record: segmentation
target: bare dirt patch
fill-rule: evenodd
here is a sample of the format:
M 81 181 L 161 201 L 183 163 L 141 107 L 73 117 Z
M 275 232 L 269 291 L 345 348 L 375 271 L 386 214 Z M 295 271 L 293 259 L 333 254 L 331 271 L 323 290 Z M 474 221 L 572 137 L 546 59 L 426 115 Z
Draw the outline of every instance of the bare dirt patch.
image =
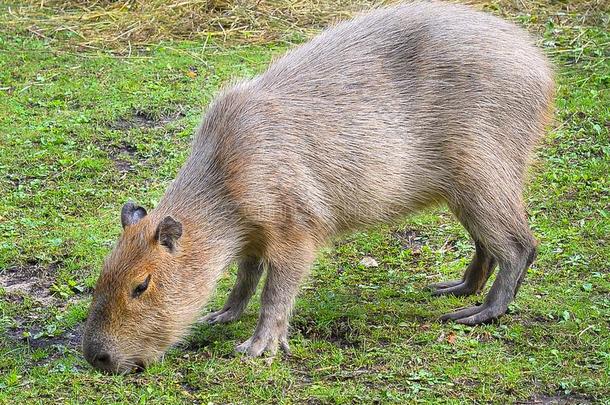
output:
M 82 334 L 80 326 L 66 330 L 61 330 L 57 325 L 41 320 L 46 319 L 45 310 L 51 307 L 61 308 L 76 297 L 65 301 L 53 295 L 52 289 L 58 264 L 47 266 L 34 263 L 27 265 L 12 267 L 0 272 L 0 286 L 4 290 L 4 294 L 0 299 L 19 305 L 29 296 L 36 304 L 18 315 L 14 315 L 11 324 L 3 333 L 0 339 L 0 344 L 11 345 L 18 343 L 28 346 L 31 350 L 44 349 L 52 349 L 47 357 L 35 363 L 38 364 L 45 364 L 60 356 L 66 349 L 77 350 L 80 344 Z
M 57 265 L 52 265 L 47 268 L 35 265 L 32 266 L 26 266 L 10 268 L 0 273 L 0 286 L 6 291 L 8 299 L 20 301 L 21 295 L 26 294 L 43 305 L 47 305 L 54 301 L 50 289 L 53 283 L 53 274 Z
M 121 142 L 120 144 L 116 145 L 109 145 L 104 148 L 108 154 L 109 157 L 113 162 L 117 170 L 122 174 L 133 171 L 134 170 L 134 166 L 131 161 L 133 157 L 137 153 L 137 149 L 136 147 L 125 142 Z
M 18 319 L 16 327 L 10 328 L 7 332 L 7 337 L 13 341 L 19 341 L 27 345 L 32 349 L 37 349 L 62 346 L 66 348 L 77 349 L 80 345 L 82 334 L 82 325 L 73 329 L 67 330 L 59 334 L 51 336 L 47 335 L 41 327 L 37 325 L 27 326 L 25 319 Z
M 185 116 L 184 112 L 180 110 L 176 112 L 162 116 L 158 116 L 155 114 L 149 112 L 136 110 L 130 115 L 126 117 L 120 118 L 109 125 L 111 129 L 124 131 L 136 128 L 142 128 L 146 129 L 157 128 L 161 128 L 172 122 Z
M 40 326 L 36 325 L 30 327 L 20 323 L 15 327 L 11 328 L 6 331 L 6 339 L 0 339 L 0 344 L 5 344 L 13 346 L 18 342 L 23 345 L 25 345 L 32 351 L 43 349 L 47 352 L 47 356 L 31 362 L 35 365 L 44 365 L 50 363 L 64 355 L 68 351 L 80 351 L 80 347 L 82 338 L 82 324 L 76 327 L 65 331 L 59 334 L 51 336 L 47 335 Z
M 173 113 L 162 116 L 157 115 L 149 112 L 136 110 L 131 114 L 108 124 L 108 127 L 116 131 L 127 132 L 135 128 L 144 129 L 152 129 L 163 128 L 170 123 L 185 116 L 182 107 L 179 110 Z M 103 143 L 98 146 L 107 153 L 110 160 L 112 160 L 118 172 L 122 174 L 132 172 L 135 168 L 134 161 L 145 161 L 138 156 L 138 147 L 124 140 L 117 143 Z
M 26 185 L 35 178 L 28 176 L 21 173 L 6 173 L 5 177 L 4 178 L 7 183 L 15 190 L 20 189 L 18 188 L 22 185 Z

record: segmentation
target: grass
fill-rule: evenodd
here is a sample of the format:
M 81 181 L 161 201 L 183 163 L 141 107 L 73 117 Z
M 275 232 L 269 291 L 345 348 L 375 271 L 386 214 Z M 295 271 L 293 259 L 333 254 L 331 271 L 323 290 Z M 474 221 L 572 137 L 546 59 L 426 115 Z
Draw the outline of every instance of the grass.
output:
M 52 16 L 50 7 L 67 7 L 68 2 L 45 2 L 32 18 L 34 3 L 0 4 L 0 273 L 0 403 L 104 402 L 109 403 L 354 403 L 563 401 L 569 403 L 610 402 L 610 94 L 610 33 L 602 2 L 546 3 L 496 1 L 479 5 L 533 30 L 557 67 L 558 88 L 556 122 L 540 149 L 527 195 L 531 224 L 541 243 L 540 254 L 508 315 L 495 325 L 467 327 L 436 322 L 439 315 L 483 298 L 433 298 L 422 288 L 430 282 L 459 277 L 473 250 L 467 234 L 445 209 L 429 211 L 398 224 L 346 236 L 321 253 L 297 303 L 291 331 L 292 356 L 269 362 L 263 359 L 243 360 L 233 355 L 233 347 L 252 333 L 259 304 L 255 300 L 241 321 L 225 326 L 196 326 L 189 340 L 141 375 L 106 376 L 90 369 L 78 351 L 78 336 L 100 265 L 120 231 L 119 209 L 130 198 L 152 208 L 188 154 L 189 142 L 203 110 L 221 84 L 233 77 L 251 76 L 262 70 L 271 59 L 318 27 L 300 19 L 278 18 L 278 25 L 253 42 L 244 32 L 225 42 L 221 37 L 183 37 L 166 25 L 165 31 L 137 40 L 131 55 L 123 42 L 100 41 L 87 44 L 59 30 L 51 35 L 56 19 L 71 18 L 75 31 L 105 38 L 112 35 L 88 30 L 85 23 L 74 17 L 86 3 L 73 2 L 68 16 Z M 222 281 L 210 308 L 220 307 L 234 278 L 234 269 Z M 376 258 L 380 268 L 370 270 L 358 264 L 365 255 Z M 123 3 L 97 2 L 112 9 Z M 43 30 L 33 34 L 29 21 Z M 112 15 L 99 17 L 111 26 Z

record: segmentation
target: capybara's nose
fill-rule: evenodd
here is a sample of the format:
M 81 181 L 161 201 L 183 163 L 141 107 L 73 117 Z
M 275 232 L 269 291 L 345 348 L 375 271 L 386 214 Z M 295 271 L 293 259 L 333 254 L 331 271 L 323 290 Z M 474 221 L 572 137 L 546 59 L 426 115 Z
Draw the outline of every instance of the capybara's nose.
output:
M 112 368 L 112 363 L 110 354 L 106 352 L 102 351 L 93 357 L 92 365 L 96 368 L 103 370 L 110 371 Z
M 108 350 L 106 350 L 104 346 L 98 342 L 85 340 L 83 345 L 83 349 L 86 360 L 96 369 L 108 372 L 116 372 L 116 362 L 115 360 Z

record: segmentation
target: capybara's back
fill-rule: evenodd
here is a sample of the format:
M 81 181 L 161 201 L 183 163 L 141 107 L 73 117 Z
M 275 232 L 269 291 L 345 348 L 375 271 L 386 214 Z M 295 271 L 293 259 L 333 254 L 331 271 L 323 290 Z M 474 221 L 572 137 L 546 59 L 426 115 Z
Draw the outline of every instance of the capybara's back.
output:
M 446 202 L 474 239 L 476 252 L 462 279 L 432 286 L 434 294 L 472 295 L 483 287 L 497 264 L 501 269 L 484 303 L 445 316 L 468 325 L 488 321 L 505 313 L 535 255 L 536 243 L 529 229 L 522 201 L 523 182 L 529 158 L 548 121 L 553 95 L 553 76 L 544 56 L 533 46 L 527 34 L 508 22 L 463 6 L 423 2 L 380 9 L 332 28 L 274 62 L 262 75 L 223 91 L 209 108 L 194 142 L 191 155 L 155 210 L 148 217 L 143 209 L 127 205 L 123 212 L 126 238 L 153 231 L 155 240 L 170 241 L 170 251 L 180 274 L 190 271 L 175 293 L 189 296 L 179 313 L 197 313 L 221 270 L 235 258 L 240 262 L 237 283 L 223 309 L 206 317 L 211 322 L 224 322 L 238 318 L 255 290 L 264 268 L 268 271 L 263 293 L 261 315 L 254 336 L 237 348 L 252 356 L 280 346 L 287 350 L 288 317 L 301 280 L 311 266 L 317 248 L 338 233 L 398 219 L 429 204 Z M 163 294 L 177 282 L 164 279 Z M 166 320 L 177 331 L 176 320 Z M 163 305 L 177 305 L 173 298 Z
M 322 236 L 395 218 L 434 201 L 448 201 L 456 211 L 465 203 L 475 204 L 504 198 L 497 192 L 520 194 L 525 167 L 532 150 L 543 131 L 553 93 L 552 75 L 545 59 L 521 30 L 502 20 L 459 6 L 430 3 L 416 3 L 376 11 L 327 31 L 278 60 L 261 76 L 230 89 L 211 107 L 198 148 L 207 149 L 211 144 L 226 143 L 228 134 L 235 149 L 219 159 L 235 158 L 241 168 L 239 187 L 248 191 L 241 203 L 254 211 L 273 212 L 299 211 L 301 218 L 320 227 L 315 233 Z M 283 207 L 281 211 L 269 210 L 269 204 Z M 517 227 L 512 227 L 516 237 L 523 237 Z

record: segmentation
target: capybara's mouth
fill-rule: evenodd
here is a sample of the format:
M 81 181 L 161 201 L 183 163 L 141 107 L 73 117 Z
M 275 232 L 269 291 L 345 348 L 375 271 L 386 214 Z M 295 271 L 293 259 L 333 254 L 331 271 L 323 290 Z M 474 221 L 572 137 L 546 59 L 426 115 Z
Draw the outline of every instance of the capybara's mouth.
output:
M 142 373 L 146 369 L 146 365 L 144 361 L 140 359 L 133 359 L 135 360 L 130 360 L 118 366 L 116 370 L 110 371 L 106 371 L 109 373 L 123 375 L 131 374 L 136 373 Z
M 146 366 L 144 361 L 140 359 L 137 359 L 133 361 L 133 366 L 130 371 L 130 373 L 141 373 L 145 370 Z
M 140 372 L 145 370 L 145 365 L 143 361 L 141 360 L 139 360 L 135 362 L 136 366 L 136 371 Z

